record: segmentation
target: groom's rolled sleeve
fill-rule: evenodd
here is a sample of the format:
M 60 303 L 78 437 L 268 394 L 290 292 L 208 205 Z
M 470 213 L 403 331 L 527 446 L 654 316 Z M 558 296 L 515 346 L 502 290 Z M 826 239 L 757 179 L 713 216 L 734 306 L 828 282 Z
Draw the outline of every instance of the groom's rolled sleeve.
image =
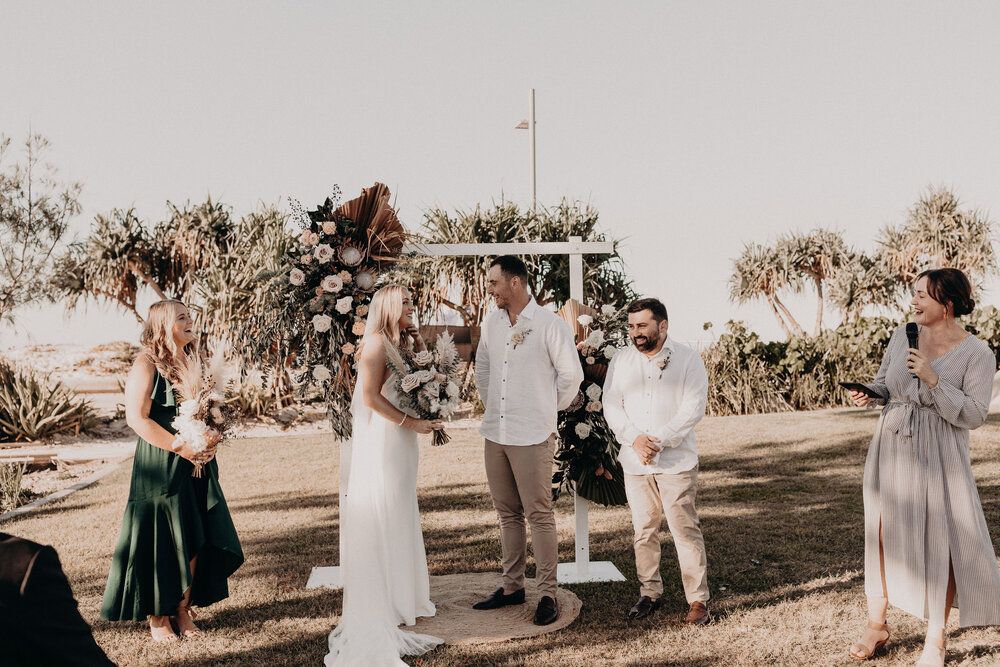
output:
M 486 319 L 485 318 L 480 328 L 480 337 L 477 348 L 475 362 L 475 374 L 477 389 L 482 403 L 485 407 L 488 402 L 488 397 L 490 377 L 490 364 L 487 340 L 488 336 Z
M 652 435 L 660 440 L 660 448 L 674 448 L 681 444 L 696 425 L 704 417 L 707 401 L 708 380 L 706 369 L 700 357 L 695 355 L 689 363 L 685 373 L 683 396 L 679 410 L 665 425 L 655 431 Z
M 565 322 L 558 320 L 548 327 L 547 347 L 549 352 L 550 359 L 556 372 L 556 381 L 557 403 L 558 410 L 565 410 L 573 401 L 579 391 L 584 375 L 572 334 Z
M 620 444 L 624 446 L 631 446 L 643 432 L 628 419 L 624 405 L 624 394 L 616 380 L 618 376 L 615 371 L 616 367 L 616 360 L 620 357 L 616 356 L 611 359 L 605 381 L 605 386 L 603 398 L 603 408 L 605 419 Z

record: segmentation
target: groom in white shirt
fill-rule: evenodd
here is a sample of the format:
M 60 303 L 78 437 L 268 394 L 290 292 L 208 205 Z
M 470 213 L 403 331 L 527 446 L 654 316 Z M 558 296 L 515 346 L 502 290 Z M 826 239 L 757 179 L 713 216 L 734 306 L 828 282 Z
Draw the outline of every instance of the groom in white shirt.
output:
M 709 598 L 706 550 L 695 505 L 698 467 L 698 457 L 693 429 L 704 415 L 707 397 L 707 373 L 698 351 L 669 339 L 667 310 L 658 299 L 635 300 L 628 308 L 628 333 L 633 346 L 619 351 L 611 360 L 606 379 L 603 405 L 606 419 L 621 446 L 619 457 L 625 476 L 625 488 L 632 514 L 637 575 L 640 582 L 640 600 L 627 612 L 629 620 L 646 617 L 660 607 L 663 587 L 660 571 L 660 528 L 664 513 L 675 545 L 689 609 L 685 623 L 702 626 L 711 620 L 707 605 Z
M 481 432 L 485 439 L 485 465 L 490 492 L 500 520 L 502 552 L 503 586 L 473 607 L 482 611 L 525 602 L 524 585 L 527 549 L 525 519 L 530 526 L 536 566 L 536 582 L 541 595 L 533 622 L 544 626 L 558 619 L 557 588 L 557 536 L 552 494 L 552 474 L 558 411 L 570 406 L 584 377 L 570 328 L 554 313 L 539 306 L 527 289 L 528 272 L 525 263 L 514 256 L 500 256 L 492 261 L 487 278 L 488 291 L 499 308 L 485 317 L 476 356 L 475 370 L 478 389 L 485 408 Z

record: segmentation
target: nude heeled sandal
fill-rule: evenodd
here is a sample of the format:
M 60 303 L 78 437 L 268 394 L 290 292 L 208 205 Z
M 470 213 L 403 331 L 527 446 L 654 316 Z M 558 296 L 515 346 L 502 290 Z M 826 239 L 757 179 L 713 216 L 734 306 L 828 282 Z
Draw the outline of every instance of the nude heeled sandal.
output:
M 865 643 L 859 642 L 852 645 L 849 652 L 852 659 L 861 662 L 872 658 L 879 651 L 885 648 L 890 637 L 889 625 L 887 623 L 879 624 L 869 621 L 867 625 L 867 629 L 886 634 L 884 638 L 876 640 L 870 645 Z

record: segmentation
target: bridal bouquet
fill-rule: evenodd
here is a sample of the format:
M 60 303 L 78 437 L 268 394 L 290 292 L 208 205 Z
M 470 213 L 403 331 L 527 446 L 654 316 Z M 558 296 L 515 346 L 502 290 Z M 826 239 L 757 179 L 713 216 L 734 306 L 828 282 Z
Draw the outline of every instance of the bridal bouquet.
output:
M 461 360 L 451 334 L 446 332 L 438 336 L 433 351 L 402 352 L 397 356 L 393 353 L 389 353 L 388 364 L 394 375 L 396 388 L 404 410 L 413 412 L 423 419 L 433 420 L 450 418 L 461 404 Z M 438 446 L 450 442 L 450 437 L 441 429 L 432 432 L 432 444 Z
M 175 393 L 181 399 L 176 416 L 171 424 L 181 439 L 196 453 L 203 453 L 208 447 L 206 435 L 211 428 L 224 435 L 232 419 L 232 411 L 227 408 L 227 389 L 236 377 L 227 361 L 224 344 L 217 344 L 213 349 L 206 366 L 197 355 L 191 355 L 178 371 L 177 381 L 173 385 Z M 202 464 L 196 463 L 193 476 L 201 478 Z

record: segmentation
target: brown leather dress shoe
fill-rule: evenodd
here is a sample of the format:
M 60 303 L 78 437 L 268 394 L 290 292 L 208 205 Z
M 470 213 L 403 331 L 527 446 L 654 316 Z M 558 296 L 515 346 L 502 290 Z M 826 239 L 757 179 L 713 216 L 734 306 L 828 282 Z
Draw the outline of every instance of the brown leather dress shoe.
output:
M 706 604 L 702 602 L 696 601 L 690 605 L 689 611 L 684 622 L 687 625 L 693 625 L 698 626 L 705 625 L 711 622 L 712 618 L 710 613 Z

